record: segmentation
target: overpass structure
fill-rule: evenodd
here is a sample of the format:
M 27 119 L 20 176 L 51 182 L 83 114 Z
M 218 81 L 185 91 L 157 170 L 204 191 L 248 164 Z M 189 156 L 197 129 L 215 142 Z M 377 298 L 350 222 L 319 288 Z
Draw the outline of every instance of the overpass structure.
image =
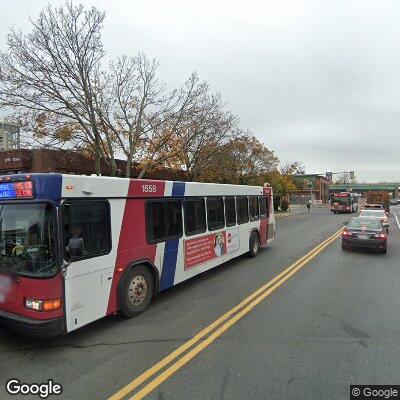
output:
M 336 193 L 350 191 L 357 193 L 363 194 L 372 191 L 388 191 L 393 198 L 397 198 L 399 193 L 400 183 L 375 184 L 371 183 L 365 184 L 352 184 L 331 184 L 329 187 L 329 193 Z

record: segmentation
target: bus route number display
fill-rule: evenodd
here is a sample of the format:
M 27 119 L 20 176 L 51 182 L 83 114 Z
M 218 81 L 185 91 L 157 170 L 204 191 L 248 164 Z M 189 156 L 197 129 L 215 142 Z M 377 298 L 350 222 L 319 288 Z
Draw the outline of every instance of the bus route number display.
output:
M 16 182 L 0 183 L 0 198 L 7 199 L 33 198 L 33 185 L 31 181 L 26 181 L 22 182 Z

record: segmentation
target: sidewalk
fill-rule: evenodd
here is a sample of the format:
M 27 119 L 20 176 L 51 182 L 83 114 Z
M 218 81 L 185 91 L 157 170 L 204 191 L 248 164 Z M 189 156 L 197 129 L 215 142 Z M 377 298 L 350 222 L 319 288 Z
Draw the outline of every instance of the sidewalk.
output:
M 281 211 L 279 211 L 275 212 L 275 218 L 280 218 L 292 216 L 297 215 L 306 214 L 308 213 L 306 205 L 290 205 L 290 210 L 285 212 Z M 311 213 L 313 209 L 328 209 L 327 205 L 312 205 L 311 208 Z
M 297 215 L 306 214 L 307 212 L 307 211 L 306 207 L 291 207 L 289 211 L 284 211 L 286 212 L 280 211 L 276 211 L 275 214 L 275 218 L 280 218 L 292 216 Z

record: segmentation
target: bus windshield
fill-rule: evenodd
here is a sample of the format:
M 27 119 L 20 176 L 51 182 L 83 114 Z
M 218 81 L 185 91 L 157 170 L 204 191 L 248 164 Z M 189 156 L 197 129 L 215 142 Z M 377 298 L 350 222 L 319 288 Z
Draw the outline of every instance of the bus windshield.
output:
M 20 275 L 39 277 L 53 276 L 57 269 L 55 253 L 55 233 L 52 208 L 47 204 L 6 204 L 0 206 L 0 272 L 13 273 Z
M 349 197 L 350 196 L 333 196 L 332 198 L 332 202 L 333 204 L 336 203 L 340 205 L 346 205 L 346 206 L 350 204 Z

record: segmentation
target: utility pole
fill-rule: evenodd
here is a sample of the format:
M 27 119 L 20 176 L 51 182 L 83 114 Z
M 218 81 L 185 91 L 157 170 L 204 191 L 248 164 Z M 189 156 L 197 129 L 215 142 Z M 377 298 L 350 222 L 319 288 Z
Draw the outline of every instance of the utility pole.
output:
M 313 186 L 313 181 L 310 179 L 305 179 L 305 181 L 307 184 L 310 191 L 310 203 L 312 202 Z

